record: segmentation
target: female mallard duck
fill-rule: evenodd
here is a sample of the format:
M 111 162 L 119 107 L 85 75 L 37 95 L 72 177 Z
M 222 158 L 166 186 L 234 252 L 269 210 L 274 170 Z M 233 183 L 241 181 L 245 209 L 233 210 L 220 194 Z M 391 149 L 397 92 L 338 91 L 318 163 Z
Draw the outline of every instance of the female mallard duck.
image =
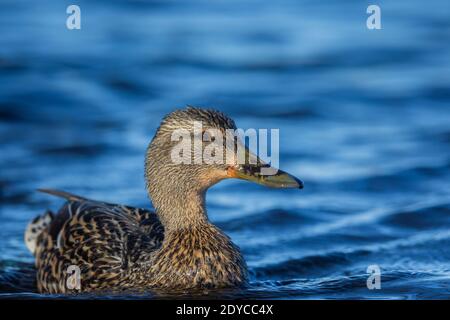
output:
M 291 188 L 303 188 L 301 181 L 280 170 L 273 176 L 260 175 L 259 169 L 268 166 L 258 159 L 257 164 L 218 164 L 176 164 L 171 159 L 171 151 L 178 141 L 172 141 L 172 132 L 177 129 L 193 130 L 193 122 L 200 121 L 204 130 L 213 129 L 223 131 L 236 128 L 234 121 L 219 111 L 189 107 L 171 113 L 164 118 L 147 150 L 145 165 L 145 176 L 148 193 L 156 210 L 156 214 L 149 210 L 91 200 L 61 191 L 40 190 L 68 200 L 55 216 L 49 211 L 31 221 L 25 233 L 26 245 L 36 258 L 38 292 L 49 293 L 88 292 L 126 290 L 216 288 L 240 286 L 247 284 L 247 271 L 246 264 L 237 246 L 219 229 L 208 220 L 205 205 L 205 193 L 208 188 L 225 178 L 237 178 L 249 180 L 272 187 Z M 72 266 L 79 268 L 80 287 L 66 285 Z M 235 139 L 235 146 L 241 142 Z M 247 154 L 254 156 L 246 149 Z

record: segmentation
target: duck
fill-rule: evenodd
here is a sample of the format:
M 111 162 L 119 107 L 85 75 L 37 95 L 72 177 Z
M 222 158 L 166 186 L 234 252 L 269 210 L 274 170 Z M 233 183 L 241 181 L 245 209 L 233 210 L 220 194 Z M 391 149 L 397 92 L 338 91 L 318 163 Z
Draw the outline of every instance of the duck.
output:
M 174 111 L 165 116 L 146 150 L 144 167 L 146 188 L 154 210 L 93 200 L 64 191 L 52 189 L 41 189 L 37 190 L 66 200 L 56 213 L 48 210 L 31 221 L 25 229 L 25 245 L 34 256 L 36 271 L 37 289 L 39 293 L 62 294 L 93 292 L 139 291 L 160 290 L 198 290 L 245 287 L 249 282 L 249 275 L 246 263 L 238 246 L 221 230 L 209 220 L 205 204 L 207 190 L 220 181 L 230 178 L 243 179 L 273 188 L 303 188 L 303 181 L 277 168 L 272 175 L 261 175 L 261 168 L 271 167 L 253 153 L 237 138 L 233 143 L 235 148 L 240 142 L 246 155 L 254 156 L 255 162 L 245 160 L 243 164 L 236 160 L 222 163 L 180 163 L 173 160 L 173 149 L 177 142 L 172 137 L 173 131 L 181 129 L 192 133 L 194 122 L 200 122 L 204 133 L 211 129 L 224 133 L 228 130 L 236 130 L 235 121 L 218 110 L 188 106 Z M 202 149 L 208 143 L 202 140 Z

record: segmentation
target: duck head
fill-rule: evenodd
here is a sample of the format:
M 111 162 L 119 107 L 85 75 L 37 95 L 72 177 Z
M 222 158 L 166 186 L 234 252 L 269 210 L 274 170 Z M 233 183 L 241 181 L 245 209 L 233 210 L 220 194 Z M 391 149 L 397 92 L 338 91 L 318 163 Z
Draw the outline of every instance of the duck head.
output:
M 219 181 L 229 178 L 238 178 L 274 188 L 303 188 L 303 182 L 291 175 L 276 168 L 272 168 L 249 150 L 237 136 L 231 134 L 237 129 L 234 121 L 223 113 L 215 110 L 188 107 L 173 112 L 164 117 L 147 150 L 145 166 L 145 171 L 148 193 L 159 216 L 165 226 L 182 226 L 193 223 L 206 217 L 204 206 L 205 191 Z M 187 216 L 186 212 L 192 213 Z

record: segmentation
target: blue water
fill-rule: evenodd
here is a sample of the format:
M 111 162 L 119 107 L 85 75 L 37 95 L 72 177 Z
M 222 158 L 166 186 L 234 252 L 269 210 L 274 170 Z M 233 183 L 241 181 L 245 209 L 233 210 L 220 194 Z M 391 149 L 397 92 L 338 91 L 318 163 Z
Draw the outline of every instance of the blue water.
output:
M 280 128 L 280 167 L 305 180 L 305 190 L 273 190 L 241 181 L 227 181 L 214 186 L 208 193 L 207 203 L 210 219 L 223 229 L 241 248 L 251 271 L 251 285 L 248 289 L 203 293 L 208 297 L 299 299 L 333 298 L 342 299 L 423 299 L 450 298 L 450 5 L 447 0 L 412 1 L 375 1 L 382 9 L 382 30 L 366 29 L 366 7 L 373 2 L 327 0 L 255 1 L 220 0 L 208 1 L 96 1 L 78 0 L 82 13 L 82 30 L 68 31 L 65 26 L 67 1 L 45 1 L 1 0 L 0 13 L 0 298 L 41 296 L 35 290 L 33 260 L 23 244 L 23 231 L 28 221 L 48 208 L 57 209 L 62 201 L 33 191 L 39 187 L 59 188 L 96 199 L 150 208 L 144 187 L 143 166 L 145 148 L 164 114 L 187 104 L 215 107 L 229 114 L 241 128 Z M 381 290 L 367 290 L 367 266 L 375 264 L 381 268 Z M 150 292 L 144 298 L 162 297 Z M 138 298 L 134 296 L 117 296 L 113 298 Z

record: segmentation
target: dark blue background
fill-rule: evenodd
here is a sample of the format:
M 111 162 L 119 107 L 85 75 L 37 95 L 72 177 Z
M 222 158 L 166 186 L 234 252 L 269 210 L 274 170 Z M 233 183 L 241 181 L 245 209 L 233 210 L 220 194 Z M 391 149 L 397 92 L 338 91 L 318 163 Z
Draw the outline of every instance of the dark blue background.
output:
M 448 0 L 412 1 L 364 1 L 312 0 L 258 1 L 254 0 L 154 1 L 43 1 L 1 0 L 0 11 L 0 297 L 36 296 L 32 282 L 31 257 L 23 244 L 23 232 L 28 221 L 49 207 L 56 209 L 62 201 L 34 192 L 37 187 L 60 188 L 101 200 L 148 207 L 143 176 L 144 151 L 163 114 L 187 104 L 215 107 L 231 115 L 241 128 L 280 128 L 280 167 L 304 179 L 305 190 L 272 190 L 244 182 L 228 181 L 217 185 L 208 192 L 209 218 L 223 228 L 242 249 L 252 274 L 252 286 L 247 290 L 211 294 L 224 297 L 321 298 L 449 298 L 450 288 L 450 6 Z M 66 6 L 75 3 L 81 7 L 82 30 L 66 29 Z M 382 30 L 366 29 L 367 5 L 379 4 L 382 11 Z M 366 289 L 367 265 L 378 264 L 382 271 L 382 290 Z

